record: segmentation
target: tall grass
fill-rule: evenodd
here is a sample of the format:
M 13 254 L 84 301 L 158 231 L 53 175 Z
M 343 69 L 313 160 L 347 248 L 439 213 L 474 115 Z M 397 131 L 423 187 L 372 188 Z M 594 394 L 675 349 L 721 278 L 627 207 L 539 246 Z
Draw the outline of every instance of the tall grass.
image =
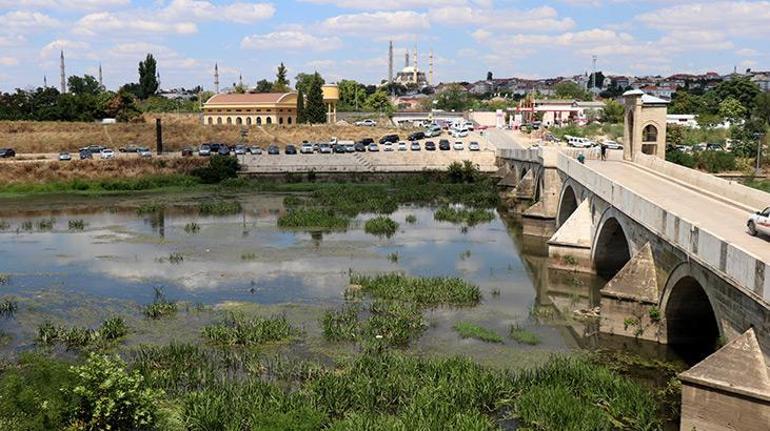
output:
M 353 273 L 350 277 L 351 285 L 360 286 L 360 292 L 369 294 L 374 298 L 412 302 L 420 306 L 431 306 L 446 305 L 465 306 L 476 305 L 481 299 L 481 292 L 477 286 L 456 277 L 411 277 L 396 273 L 383 274 L 371 276 Z
M 0 303 L 0 317 L 10 317 L 14 315 L 18 308 L 17 302 L 12 299 L 4 298 Z
M 81 231 L 85 229 L 86 224 L 84 220 L 82 219 L 72 219 L 68 221 L 68 229 L 71 231 Z
M 482 341 L 494 343 L 502 343 L 503 339 L 500 335 L 489 329 L 469 322 L 457 322 L 453 325 L 453 329 L 463 338 L 474 338 Z
M 231 314 L 223 321 L 203 328 L 203 335 L 211 341 L 217 344 L 229 346 L 254 346 L 272 342 L 284 341 L 292 338 L 300 334 L 300 330 L 289 323 L 285 316 L 275 316 L 268 318 L 258 317 L 250 319 L 238 314 Z
M 356 304 L 351 304 L 339 310 L 326 310 L 321 320 L 321 327 L 323 331 L 324 338 L 329 341 L 353 341 L 359 338 L 360 334 L 359 320 L 358 315 L 360 311 L 360 307 Z
M 347 228 L 350 222 L 349 218 L 336 214 L 333 210 L 318 208 L 296 208 L 289 211 L 278 219 L 278 227 L 285 229 L 299 229 L 303 228 L 310 229 L 339 230 L 343 230 Z
M 153 319 L 157 319 L 174 316 L 178 309 L 176 302 L 167 299 L 162 289 L 156 287 L 153 302 L 149 304 L 144 308 L 143 313 L 147 318 Z
M 113 342 L 119 341 L 129 333 L 129 329 L 123 318 L 119 316 L 115 316 L 104 321 L 99 327 L 95 329 L 79 326 L 74 326 L 68 327 L 55 325 L 49 321 L 45 321 L 38 327 L 37 344 L 43 346 L 51 346 L 57 343 L 61 343 L 69 350 L 80 350 L 107 345 Z
M 212 215 L 217 216 L 237 214 L 242 211 L 242 207 L 238 201 L 214 201 L 212 202 L 206 202 L 199 204 L 198 210 L 201 215 Z
M 474 226 L 478 224 L 491 222 L 494 218 L 494 213 L 488 210 L 476 208 L 474 209 L 459 208 L 444 206 L 437 209 L 434 213 L 434 219 L 438 221 L 445 221 L 453 223 L 464 223 L 469 226 Z
M 388 238 L 392 237 L 396 232 L 399 226 L 398 223 L 388 217 L 382 216 L 381 216 L 367 220 L 364 227 L 365 232 L 371 234 L 379 236 L 384 236 Z
M 541 340 L 539 336 L 536 334 L 523 328 L 517 324 L 511 326 L 509 336 L 515 341 L 519 343 L 531 345 L 535 345 L 540 344 Z

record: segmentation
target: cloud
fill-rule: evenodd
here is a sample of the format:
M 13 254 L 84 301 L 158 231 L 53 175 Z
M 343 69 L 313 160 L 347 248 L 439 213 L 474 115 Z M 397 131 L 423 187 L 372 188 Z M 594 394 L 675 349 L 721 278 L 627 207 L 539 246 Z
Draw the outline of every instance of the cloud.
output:
M 488 9 L 466 6 L 464 7 L 443 7 L 429 11 L 430 22 L 437 25 L 473 25 L 489 30 L 494 29 L 517 30 L 535 30 L 541 32 L 567 31 L 575 26 L 575 21 L 570 18 L 560 18 L 555 8 L 545 6 L 523 11 L 511 9 Z
M 269 3 L 249 3 L 237 2 L 225 5 L 216 5 L 212 2 L 200 0 L 173 0 L 170 4 L 159 12 L 158 16 L 164 19 L 173 20 L 210 21 L 218 20 L 223 21 L 229 21 L 239 23 L 252 23 L 271 18 L 275 13 L 275 7 Z
M 19 64 L 19 62 L 16 58 L 5 56 L 4 57 L 0 57 L 0 65 L 7 66 L 14 66 Z
M 326 5 L 333 5 L 340 8 L 374 10 L 395 10 L 436 7 L 437 0 L 388 0 L 382 1 L 360 0 L 301 0 L 302 2 Z M 461 6 L 469 3 L 465 0 L 444 0 L 439 3 L 446 6 Z
M 0 0 L 0 8 L 7 7 L 20 7 L 31 8 L 54 9 L 80 10 L 87 9 L 103 9 L 112 6 L 120 6 L 130 4 L 130 0 Z
M 174 23 L 157 20 L 152 20 L 120 16 L 109 12 L 97 12 L 82 17 L 74 26 L 73 32 L 80 35 L 91 36 L 104 32 L 122 32 L 131 31 L 141 33 L 166 33 L 189 34 L 197 32 L 197 27 L 195 23 L 191 22 L 180 22 Z
M 719 2 L 704 2 L 680 5 L 660 9 L 642 14 L 637 17 L 639 21 L 652 28 L 670 31 L 701 31 L 705 30 L 749 37 L 757 37 L 770 34 L 770 2 L 766 1 L 750 2 L 743 1 L 731 2 L 717 1 Z
M 366 35 L 374 33 L 378 34 L 396 32 L 396 33 L 409 32 L 416 32 L 430 28 L 430 23 L 426 14 L 419 13 L 412 11 L 396 11 L 394 12 L 378 12 L 341 15 L 328 18 L 321 23 L 321 29 L 330 32 L 347 34 Z
M 58 61 L 60 53 L 63 49 L 67 58 L 79 58 L 83 57 L 83 52 L 89 50 L 91 46 L 87 43 L 82 41 L 77 41 L 62 39 L 57 39 L 44 46 L 40 51 L 40 58 L 44 60 L 53 61 Z
M 761 54 L 757 50 L 749 48 L 744 48 L 737 51 L 736 50 L 736 54 L 743 57 L 753 57 L 758 56 Z
M 29 31 L 44 30 L 60 26 L 61 22 L 54 18 L 45 14 L 39 12 L 25 11 L 12 11 L 0 16 L 0 30 L 9 30 L 14 33 L 21 31 Z
M 264 34 L 247 36 L 242 39 L 241 43 L 241 47 L 246 49 L 269 50 L 277 49 L 284 50 L 303 50 L 324 51 L 337 49 L 341 46 L 341 42 L 339 38 L 335 37 L 317 37 L 298 30 L 285 30 Z
M 120 62 L 125 62 L 129 64 L 133 64 L 144 58 L 150 52 L 157 60 L 159 69 L 164 70 L 185 70 L 197 68 L 201 66 L 199 61 L 182 55 L 173 49 L 163 45 L 141 42 L 129 42 L 116 45 L 108 50 L 108 55 Z

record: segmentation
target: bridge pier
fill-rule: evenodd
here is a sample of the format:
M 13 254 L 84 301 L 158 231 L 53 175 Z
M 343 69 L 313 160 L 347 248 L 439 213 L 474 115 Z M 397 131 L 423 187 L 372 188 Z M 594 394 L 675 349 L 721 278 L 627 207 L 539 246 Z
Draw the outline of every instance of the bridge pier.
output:
M 594 272 L 591 258 L 592 228 L 592 219 L 588 200 L 584 200 L 558 229 L 548 241 L 548 250 L 552 266 L 557 269 L 565 269 L 590 273 Z

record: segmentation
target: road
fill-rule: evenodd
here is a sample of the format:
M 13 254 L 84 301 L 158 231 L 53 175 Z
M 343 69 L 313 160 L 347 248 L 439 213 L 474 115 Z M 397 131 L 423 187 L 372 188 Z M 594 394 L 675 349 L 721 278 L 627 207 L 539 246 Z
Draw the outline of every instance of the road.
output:
M 756 256 L 765 262 L 770 262 L 770 243 L 763 237 L 752 237 L 747 233 L 746 224 L 749 214 L 744 210 L 672 181 L 626 162 L 618 161 L 606 161 L 586 160 L 587 166 L 617 183 L 633 191 L 651 202 L 672 212 L 713 234 Z

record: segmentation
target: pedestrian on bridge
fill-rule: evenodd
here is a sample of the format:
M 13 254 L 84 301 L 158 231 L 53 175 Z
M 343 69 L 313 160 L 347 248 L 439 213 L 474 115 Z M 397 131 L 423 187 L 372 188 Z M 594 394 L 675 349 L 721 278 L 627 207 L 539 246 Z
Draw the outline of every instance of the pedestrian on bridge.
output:
M 606 161 L 606 158 L 607 148 L 606 144 L 602 143 L 600 146 L 600 151 L 601 159 L 602 161 Z
M 585 160 L 585 157 L 583 153 L 581 152 L 580 152 L 577 157 L 577 160 L 582 164 L 584 164 Z

